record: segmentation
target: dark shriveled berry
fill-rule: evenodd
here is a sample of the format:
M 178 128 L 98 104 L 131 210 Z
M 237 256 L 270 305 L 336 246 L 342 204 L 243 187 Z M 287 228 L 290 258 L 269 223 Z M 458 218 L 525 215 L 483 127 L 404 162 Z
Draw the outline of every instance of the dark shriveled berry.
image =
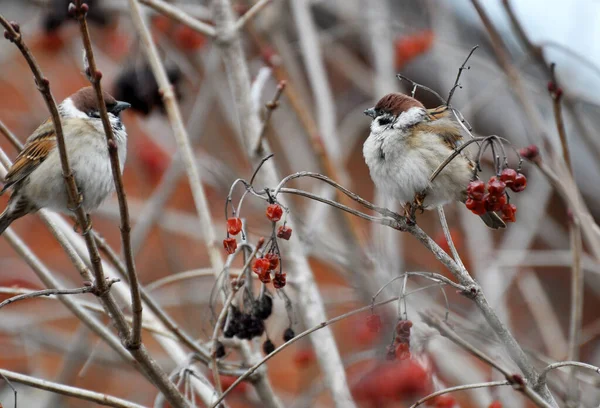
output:
M 284 341 L 287 342 L 291 340 L 295 337 L 295 333 L 293 329 L 291 328 L 292 327 L 288 328 L 284 331 L 283 338 Z
M 273 301 L 271 296 L 265 294 L 258 299 L 253 310 L 253 315 L 260 319 L 265 320 L 271 315 L 273 306 Z
M 220 342 L 217 342 L 215 353 L 216 358 L 221 358 L 225 356 L 226 352 L 224 345 Z
M 269 339 L 267 339 L 263 344 L 263 351 L 266 355 L 270 354 L 275 350 L 275 346 L 271 340 Z

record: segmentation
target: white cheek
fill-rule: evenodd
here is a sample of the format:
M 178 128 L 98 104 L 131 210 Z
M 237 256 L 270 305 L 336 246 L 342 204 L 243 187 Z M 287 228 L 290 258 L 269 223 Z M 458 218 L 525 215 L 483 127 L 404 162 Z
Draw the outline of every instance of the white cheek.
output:
M 69 118 L 88 118 L 87 114 L 76 108 L 72 102 L 71 98 L 66 98 L 59 106 L 59 110 L 62 117 Z

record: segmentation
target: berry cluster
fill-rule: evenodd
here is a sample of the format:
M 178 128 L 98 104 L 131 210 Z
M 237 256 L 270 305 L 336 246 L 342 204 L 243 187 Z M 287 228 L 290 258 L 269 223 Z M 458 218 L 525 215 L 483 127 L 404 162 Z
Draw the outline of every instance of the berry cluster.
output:
M 487 193 L 485 183 L 480 180 L 474 180 L 470 182 L 467 188 L 467 199 L 465 203 L 466 207 L 475 214 L 482 215 L 488 212 L 501 212 L 502 219 L 506 222 L 515 222 L 517 209 L 516 205 L 509 203 L 509 197 L 506 191 L 507 188 L 517 193 L 525 190 L 527 184 L 527 180 L 526 176 L 510 168 L 505 168 L 498 176 L 494 176 L 489 179 L 487 186 Z
M 272 314 L 273 301 L 270 295 L 263 295 L 255 301 L 251 310 L 247 313 L 242 311 L 235 306 L 231 306 L 228 318 L 223 325 L 223 333 L 226 338 L 236 337 L 242 339 L 250 339 L 261 336 L 265 330 L 264 321 Z
M 389 360 L 393 360 L 397 359 L 401 361 L 411 358 L 410 347 L 410 334 L 413 323 L 409 320 L 399 320 L 396 326 L 396 331 L 394 340 L 390 346 L 388 346 L 386 358 Z

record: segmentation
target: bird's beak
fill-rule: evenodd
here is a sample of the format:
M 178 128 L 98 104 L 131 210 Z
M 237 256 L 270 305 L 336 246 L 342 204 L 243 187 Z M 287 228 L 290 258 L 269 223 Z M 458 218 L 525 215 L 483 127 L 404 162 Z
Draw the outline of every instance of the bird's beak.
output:
M 374 119 L 376 116 L 376 112 L 374 108 L 368 108 L 370 109 L 366 109 L 364 112 L 365 115 L 369 116 Z
M 114 108 L 113 107 L 113 112 L 116 116 L 117 115 L 124 110 L 125 110 L 131 107 L 131 104 L 126 102 L 121 101 L 117 101 L 117 102 Z

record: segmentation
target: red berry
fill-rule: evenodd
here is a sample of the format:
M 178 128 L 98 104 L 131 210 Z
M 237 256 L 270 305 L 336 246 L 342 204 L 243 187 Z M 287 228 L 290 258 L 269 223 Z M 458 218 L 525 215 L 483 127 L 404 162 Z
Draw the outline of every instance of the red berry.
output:
M 475 214 L 478 215 L 482 215 L 486 213 L 485 203 L 483 200 L 479 201 L 474 200 L 470 198 L 465 202 L 466 207 L 470 210 Z
M 276 270 L 279 265 L 279 263 L 280 259 L 278 255 L 274 253 L 269 253 L 265 255 L 265 258 L 269 260 L 270 262 L 270 270 Z
M 242 221 L 240 218 L 236 217 L 232 217 L 227 220 L 227 230 L 230 235 L 237 235 L 242 229 Z
M 198 50 L 204 46 L 207 42 L 206 38 L 201 34 L 197 32 L 193 29 L 185 25 L 179 25 L 175 30 L 173 37 L 176 43 L 182 50 L 187 51 L 194 51 Z
M 276 222 L 280 220 L 283 214 L 283 210 L 279 205 L 275 204 L 271 204 L 267 207 L 266 214 L 267 218 L 273 222 Z
M 499 196 L 503 194 L 505 190 L 506 186 L 506 185 L 503 181 L 499 180 L 495 177 L 492 177 L 488 183 L 487 187 L 488 189 L 489 195 Z
M 448 395 L 440 395 L 431 400 L 431 405 L 435 408 L 452 408 L 456 405 L 456 401 L 452 396 Z
M 485 208 L 488 211 L 500 211 L 507 202 L 507 198 L 505 194 L 499 195 L 500 196 L 490 194 L 486 194 L 484 198 Z
M 279 227 L 277 233 L 277 237 L 282 239 L 289 240 L 291 236 L 292 232 L 292 229 L 284 225 Z
M 467 193 L 468 197 L 473 199 L 476 200 L 480 200 L 482 199 L 485 192 L 485 184 L 483 181 L 479 180 L 475 180 L 470 182 L 467 188 Z
M 500 180 L 505 183 L 506 187 L 510 187 L 514 181 L 517 175 L 517 172 L 513 169 L 509 168 L 505 168 L 502 172 L 500 176 Z
M 368 327 L 370 331 L 375 333 L 380 331 L 382 325 L 380 316 L 376 314 L 372 314 L 374 315 L 369 315 L 367 318 L 367 327 Z
M 501 402 L 496 400 L 491 403 L 488 408 L 503 408 L 503 406 Z
M 276 273 L 273 279 L 273 285 L 275 289 L 280 289 L 286 286 L 286 273 L 282 272 L 283 273 Z
M 315 352 L 311 349 L 302 349 L 297 351 L 293 358 L 295 365 L 300 368 L 304 368 L 308 366 L 316 360 Z
M 395 351 L 395 355 L 396 359 L 400 360 L 400 361 L 408 359 L 411 357 L 410 348 L 409 344 L 407 343 L 402 343 L 398 344 Z
M 223 240 L 223 245 L 225 249 L 228 254 L 233 254 L 237 248 L 237 242 L 235 238 L 230 237 Z
M 528 160 L 532 160 L 532 161 L 538 158 L 539 156 L 539 150 L 537 146 L 535 145 L 530 145 L 528 146 L 523 148 L 519 150 L 519 155 Z
M 506 222 L 515 222 L 516 220 L 516 215 L 517 209 L 516 205 L 512 204 L 505 204 L 502 208 L 502 220 Z
M 526 176 L 520 173 L 518 174 L 517 174 L 514 181 L 510 187 L 512 191 L 517 192 L 521 192 L 521 191 L 525 190 L 527 184 L 527 180 Z
M 254 263 L 252 269 L 256 274 L 260 277 L 269 271 L 271 263 L 268 259 L 264 258 L 259 258 L 254 261 Z

